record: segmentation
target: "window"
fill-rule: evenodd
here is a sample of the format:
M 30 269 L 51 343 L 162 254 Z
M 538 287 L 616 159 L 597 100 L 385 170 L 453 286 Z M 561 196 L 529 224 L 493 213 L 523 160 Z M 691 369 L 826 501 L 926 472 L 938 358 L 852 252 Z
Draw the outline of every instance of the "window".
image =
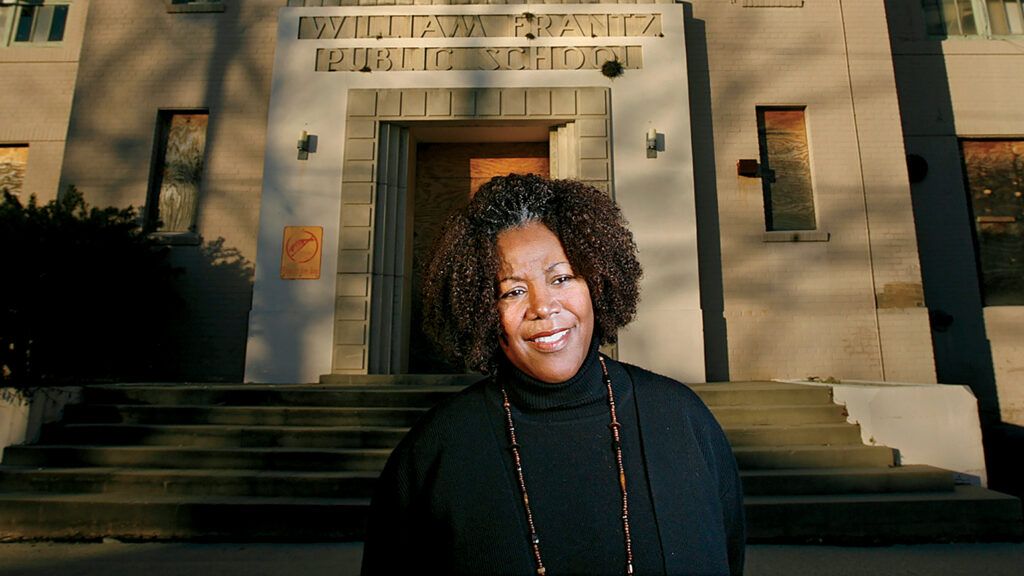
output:
M 158 118 L 158 137 L 147 211 L 147 224 L 151 230 L 161 232 L 182 233 L 195 231 L 195 222 L 204 163 L 208 117 L 207 111 L 161 111 Z
M 766 108 L 758 107 L 757 113 L 762 185 L 763 184 L 766 230 L 774 231 L 815 230 L 816 220 L 806 131 L 803 108 Z
M 22 194 L 28 158 L 28 146 L 22 145 L 0 145 L 0 192 L 5 191 L 17 196 Z
M 928 34 L 935 36 L 996 36 L 1024 34 L 1024 0 L 922 0 Z
M 967 188 L 971 203 L 983 298 L 985 306 L 1008 305 L 1024 305 L 1024 196 L 1024 140 L 961 140 L 961 146 Z
M 46 3 L 42 0 L 18 0 L 9 4 L 0 6 L 0 32 L 3 36 L 4 45 L 30 44 L 42 44 L 63 41 L 69 7 L 67 3 Z

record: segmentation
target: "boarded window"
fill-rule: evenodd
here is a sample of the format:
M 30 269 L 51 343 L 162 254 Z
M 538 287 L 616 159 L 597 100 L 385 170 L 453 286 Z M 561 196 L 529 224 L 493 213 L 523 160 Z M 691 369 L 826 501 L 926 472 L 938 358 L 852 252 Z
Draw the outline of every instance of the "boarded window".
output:
M 196 214 L 204 163 L 208 117 L 206 112 L 165 112 L 159 114 L 159 134 L 153 183 L 150 192 L 147 215 L 152 229 L 162 232 L 185 232 L 194 231 Z
M 758 108 L 757 112 L 762 181 L 763 185 L 766 229 L 770 231 L 811 230 L 816 229 L 816 221 L 806 129 L 803 109 L 785 108 Z
M 984 305 L 1024 305 L 1024 197 L 1024 140 L 962 140 L 961 144 L 968 190 L 973 214 Z
M 0 146 L 0 191 L 6 191 L 14 195 L 22 195 L 28 157 L 28 146 Z

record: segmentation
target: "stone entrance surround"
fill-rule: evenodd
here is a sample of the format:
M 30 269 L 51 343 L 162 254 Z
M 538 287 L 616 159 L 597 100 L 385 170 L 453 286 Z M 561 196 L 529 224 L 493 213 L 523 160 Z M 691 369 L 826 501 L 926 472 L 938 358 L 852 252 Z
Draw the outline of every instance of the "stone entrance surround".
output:
M 608 88 L 584 88 L 432 89 L 354 90 L 349 93 L 347 115 L 335 316 L 333 373 L 365 373 L 369 368 L 370 342 L 384 342 L 370 333 L 382 330 L 390 318 L 372 318 L 372 311 L 383 309 L 372 304 L 374 283 L 388 282 L 395 276 L 401 276 L 402 262 L 397 271 L 384 269 L 383 258 L 374 259 L 374 250 L 385 250 L 375 230 L 377 222 L 385 223 L 396 218 L 375 217 L 381 192 L 375 193 L 379 188 L 386 188 L 389 183 L 381 182 L 379 165 L 389 153 L 399 155 L 407 153 L 408 141 L 403 141 L 404 150 L 391 150 L 381 137 L 385 125 L 392 123 L 405 126 L 423 122 L 502 122 L 511 125 L 528 121 L 546 121 L 575 124 L 577 135 L 576 157 L 564 160 L 577 163 L 578 179 L 610 193 L 609 116 Z M 391 209 L 397 213 L 405 206 Z

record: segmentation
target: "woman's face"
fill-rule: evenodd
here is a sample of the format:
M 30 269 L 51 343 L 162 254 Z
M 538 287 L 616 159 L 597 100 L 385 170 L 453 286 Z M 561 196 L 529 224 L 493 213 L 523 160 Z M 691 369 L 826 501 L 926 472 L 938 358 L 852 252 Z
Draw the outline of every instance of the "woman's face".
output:
M 594 316 L 588 285 L 582 277 L 575 276 L 561 243 L 555 234 L 541 223 L 530 223 L 522 227 L 506 230 L 498 235 L 497 246 L 499 260 L 498 289 L 498 308 L 503 330 L 501 348 L 511 363 L 524 372 L 543 382 L 556 383 L 569 379 L 578 371 L 588 352 L 593 332 Z

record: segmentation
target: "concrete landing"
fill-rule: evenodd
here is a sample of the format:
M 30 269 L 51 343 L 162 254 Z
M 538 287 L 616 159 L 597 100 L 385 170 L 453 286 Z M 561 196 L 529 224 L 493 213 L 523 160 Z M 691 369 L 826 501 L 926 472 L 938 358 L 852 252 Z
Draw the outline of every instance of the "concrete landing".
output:
M 111 542 L 100 544 L 35 543 L 29 544 L 0 544 L 0 572 L 6 576 L 133 576 L 143 574 L 150 576 L 199 576 L 210 574 L 221 576 L 280 576 L 289 574 L 347 576 L 358 575 L 362 549 L 362 543 L 310 544 L 125 544 Z M 884 574 L 890 576 L 947 576 L 967 574 L 983 574 L 987 576 L 1017 576 L 1024 565 L 1024 544 L 931 544 L 910 546 L 870 547 L 794 546 L 748 545 L 746 576 L 859 576 L 865 574 Z

